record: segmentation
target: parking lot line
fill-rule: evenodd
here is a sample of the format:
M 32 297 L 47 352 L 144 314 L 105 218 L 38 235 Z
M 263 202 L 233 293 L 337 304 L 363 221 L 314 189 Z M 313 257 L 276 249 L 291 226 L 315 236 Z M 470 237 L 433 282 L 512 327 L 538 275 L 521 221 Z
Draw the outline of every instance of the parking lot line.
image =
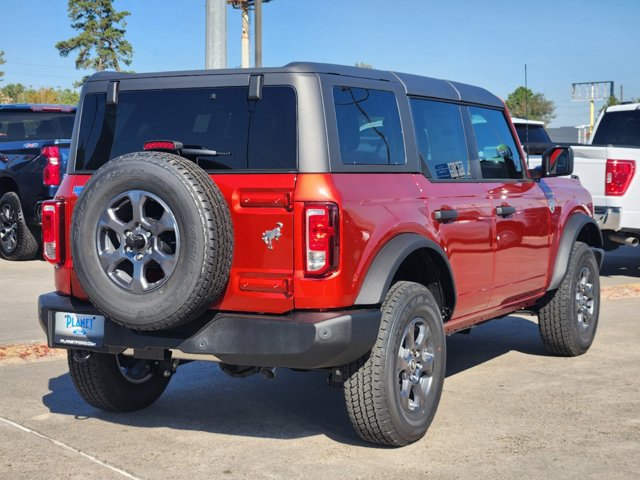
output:
M 75 453 L 93 462 L 127 478 L 133 480 L 143 480 L 123 470 L 108 464 L 96 458 L 69 445 L 31 429 L 4 417 L 0 416 L 0 421 L 1 421 L 22 431 L 36 436 L 40 438 L 48 441 L 59 447 L 71 452 Z

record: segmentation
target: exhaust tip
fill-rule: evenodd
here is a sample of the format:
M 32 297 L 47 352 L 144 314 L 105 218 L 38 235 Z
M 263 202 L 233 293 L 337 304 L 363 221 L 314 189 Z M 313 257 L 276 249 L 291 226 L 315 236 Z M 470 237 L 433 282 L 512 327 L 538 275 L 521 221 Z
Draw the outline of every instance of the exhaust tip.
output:
M 267 380 L 274 380 L 276 376 L 276 368 L 270 367 L 263 367 L 260 369 L 260 373 L 263 378 Z

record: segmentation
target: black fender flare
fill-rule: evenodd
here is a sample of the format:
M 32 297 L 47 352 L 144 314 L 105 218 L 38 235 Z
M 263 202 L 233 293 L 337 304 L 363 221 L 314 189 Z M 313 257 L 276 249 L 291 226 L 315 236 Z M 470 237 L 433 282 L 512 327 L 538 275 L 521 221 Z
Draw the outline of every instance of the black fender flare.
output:
M 371 264 L 362 284 L 354 305 L 376 305 L 382 303 L 400 266 L 405 259 L 414 252 L 421 249 L 427 249 L 438 255 L 448 270 L 448 278 L 442 280 L 448 282 L 452 293 L 450 312 L 454 311 L 456 300 L 456 289 L 452 270 L 447 256 L 438 243 L 419 235 L 411 233 L 405 233 L 394 237 L 382 247 Z
M 591 228 L 591 232 L 592 237 L 591 242 L 586 242 L 593 248 L 599 268 L 602 264 L 604 253 L 602 249 L 603 242 L 601 233 L 596 221 L 591 217 L 583 213 L 576 213 L 571 215 L 566 224 L 560 239 L 552 277 L 547 291 L 557 290 L 567 271 L 571 252 L 574 245 L 586 225 L 591 224 L 595 228 Z M 597 232 L 597 235 L 593 236 L 593 232 Z

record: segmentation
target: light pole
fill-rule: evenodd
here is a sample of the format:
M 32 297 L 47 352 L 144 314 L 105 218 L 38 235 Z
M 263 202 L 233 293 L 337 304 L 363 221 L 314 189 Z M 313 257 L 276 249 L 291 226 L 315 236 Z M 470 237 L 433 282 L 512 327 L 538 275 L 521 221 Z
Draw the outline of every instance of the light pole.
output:
M 222 69 L 227 67 L 227 23 L 226 4 L 225 0 L 206 0 L 206 18 L 205 35 L 206 39 L 205 48 L 205 69 Z
M 242 17 L 242 31 L 241 38 L 242 44 L 241 48 L 242 54 L 242 68 L 249 68 L 250 64 L 250 28 L 249 9 L 255 9 L 255 28 L 254 32 L 255 36 L 255 67 L 262 67 L 262 4 L 267 3 L 272 0 L 226 0 L 234 9 L 240 9 Z

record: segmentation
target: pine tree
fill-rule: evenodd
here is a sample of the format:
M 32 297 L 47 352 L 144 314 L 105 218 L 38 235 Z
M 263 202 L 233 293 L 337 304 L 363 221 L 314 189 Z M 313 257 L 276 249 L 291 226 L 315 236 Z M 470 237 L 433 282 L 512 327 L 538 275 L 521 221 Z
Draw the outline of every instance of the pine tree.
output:
M 125 39 L 126 25 L 125 18 L 131 14 L 126 11 L 118 12 L 114 9 L 112 0 L 68 0 L 68 14 L 73 29 L 80 33 L 74 37 L 59 42 L 55 45 L 61 56 L 66 57 L 72 52 L 78 51 L 75 63 L 77 69 L 100 71 L 111 69 L 121 72 L 121 64 L 130 65 L 132 60 L 133 50 L 132 45 Z

